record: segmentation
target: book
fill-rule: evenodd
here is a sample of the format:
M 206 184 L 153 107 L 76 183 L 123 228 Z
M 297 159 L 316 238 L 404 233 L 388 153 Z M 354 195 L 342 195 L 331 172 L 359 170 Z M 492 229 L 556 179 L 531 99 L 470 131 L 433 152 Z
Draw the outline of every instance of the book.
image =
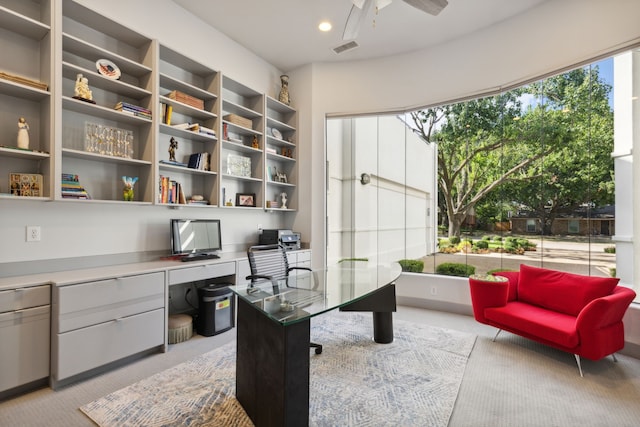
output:
M 75 174 L 62 173 L 61 180 L 61 194 L 62 198 L 69 199 L 91 199 L 89 193 L 80 185 L 79 176 Z

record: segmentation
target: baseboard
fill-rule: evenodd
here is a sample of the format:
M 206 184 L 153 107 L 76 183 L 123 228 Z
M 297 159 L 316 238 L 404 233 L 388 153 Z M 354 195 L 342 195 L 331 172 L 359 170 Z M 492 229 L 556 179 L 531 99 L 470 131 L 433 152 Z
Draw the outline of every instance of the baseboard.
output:
M 625 342 L 625 347 L 621 350 L 618 353 L 638 359 L 640 359 L 640 345 L 633 343 Z
M 426 309 L 447 312 L 464 315 L 472 316 L 473 314 L 472 308 L 465 304 L 461 304 L 444 301 L 431 300 L 412 297 L 398 296 L 396 298 L 398 304 L 406 306 Z

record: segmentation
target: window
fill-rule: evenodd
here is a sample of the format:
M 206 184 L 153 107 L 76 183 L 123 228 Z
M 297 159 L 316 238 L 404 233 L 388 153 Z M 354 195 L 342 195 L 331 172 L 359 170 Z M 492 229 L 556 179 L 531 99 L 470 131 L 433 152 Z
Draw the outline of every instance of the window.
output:
M 613 104 L 612 96 L 613 59 L 609 59 L 493 96 L 400 115 L 327 119 L 328 193 L 327 197 L 328 223 L 327 259 L 330 264 L 344 258 L 364 258 L 379 262 L 404 259 L 422 261 L 422 273 L 440 273 L 441 264 L 452 263 L 470 265 L 478 274 L 493 270 L 516 269 L 523 263 L 562 270 L 569 265 L 585 274 L 615 274 L 616 256 L 605 250 L 617 244 L 612 239 L 616 224 L 614 171 Z M 568 264 L 557 261 L 557 255 L 568 251 L 580 260 Z

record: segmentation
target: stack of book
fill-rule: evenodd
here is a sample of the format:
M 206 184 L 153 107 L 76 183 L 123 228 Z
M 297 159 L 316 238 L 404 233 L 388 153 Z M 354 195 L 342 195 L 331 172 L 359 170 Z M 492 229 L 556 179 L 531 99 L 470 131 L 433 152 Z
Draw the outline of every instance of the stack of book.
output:
M 135 105 L 131 104 L 121 101 L 116 104 L 114 108 L 116 110 L 129 114 L 139 117 L 145 118 L 150 120 L 152 118 L 152 114 L 151 110 Z
M 187 167 L 189 168 L 207 171 L 209 168 L 209 153 L 204 152 L 202 153 L 194 153 L 190 155 L 189 161 Z
M 181 184 L 167 176 L 161 176 L 160 182 L 159 195 L 159 202 L 165 204 L 186 204 L 186 200 Z
M 62 195 L 62 198 L 73 199 L 92 199 L 88 193 L 80 184 L 78 175 L 72 174 L 62 173 L 62 187 L 61 191 Z

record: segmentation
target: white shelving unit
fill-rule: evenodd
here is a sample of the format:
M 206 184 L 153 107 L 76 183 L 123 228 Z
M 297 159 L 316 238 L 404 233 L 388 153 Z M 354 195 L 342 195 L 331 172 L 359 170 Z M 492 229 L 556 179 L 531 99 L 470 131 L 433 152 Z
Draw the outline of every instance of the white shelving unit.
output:
M 221 190 L 220 199 L 224 201 L 224 207 L 246 208 L 255 209 L 264 207 L 264 189 L 263 185 L 264 175 L 264 95 L 228 77 L 223 75 L 222 84 L 222 140 L 220 165 L 221 175 Z M 238 116 L 240 120 L 233 118 Z M 245 119 L 245 123 L 240 119 Z
M 86 189 L 92 200 L 79 200 L 84 203 L 93 201 L 131 203 L 123 201 L 123 176 L 139 178 L 134 187 L 134 202 L 146 204 L 153 203 L 156 189 L 153 166 L 154 154 L 154 126 L 151 118 L 126 113 L 115 109 L 116 103 L 125 102 L 157 113 L 153 105 L 156 77 L 154 72 L 157 43 L 70 0 L 63 0 L 62 5 L 62 33 L 61 72 L 58 86 L 61 90 L 59 98 L 62 114 L 60 119 L 61 141 L 59 145 L 60 165 L 55 177 L 55 199 L 74 201 L 78 199 L 62 199 L 62 174 L 78 175 L 80 185 Z M 78 75 L 87 78 L 95 104 L 74 98 L 75 83 Z M 121 76 L 116 80 L 97 73 L 96 63 L 100 58 L 113 62 L 120 70 Z M 103 132 L 86 132 L 86 123 L 101 125 Z M 133 132 L 133 139 L 125 138 L 125 132 Z M 96 143 L 87 145 L 86 140 L 92 137 Z M 111 143 L 117 136 L 118 144 Z
M 297 114 L 296 110 L 267 95 L 266 100 L 266 147 L 265 151 L 266 159 L 266 179 L 265 192 L 266 196 L 265 209 L 293 211 L 297 210 L 297 185 L 298 178 L 297 155 Z M 282 193 L 286 193 L 287 203 L 286 210 L 282 206 Z M 279 203 L 277 208 L 272 207 L 272 201 Z
M 185 55 L 144 36 L 72 0 L 0 0 L 0 70 L 8 75 L 26 78 L 29 85 L 6 77 L 0 80 L 0 169 L 10 172 L 0 175 L 0 199 L 94 203 L 132 203 L 123 201 L 123 176 L 139 178 L 134 188 L 134 203 L 176 207 L 163 194 L 163 182 L 179 182 L 185 202 L 199 194 L 207 204 L 179 204 L 193 208 L 214 207 L 288 211 L 298 210 L 297 110 Z M 28 197 L 11 196 L 10 173 L 42 174 L 42 187 Z M 90 194 L 90 201 L 63 197 L 63 174 L 78 175 L 79 183 Z M 29 124 L 30 144 L 28 150 L 17 148 L 18 120 L 24 116 Z M 94 102 L 78 99 L 74 89 L 79 75 L 87 78 Z M 97 60 L 110 60 L 120 71 L 119 79 L 110 78 L 97 72 Z M 188 168 L 190 155 L 206 152 L 208 168 Z M 121 101 L 151 112 L 133 114 L 114 109 Z M 175 151 L 176 162 L 170 162 L 170 142 L 178 142 Z M 176 127 L 185 123 L 198 125 L 203 131 Z M 286 193 L 287 209 L 282 208 L 282 193 Z M 165 117 L 168 109 L 172 111 L 170 121 Z M 113 146 L 107 141 L 120 141 Z
M 38 186 L 22 194 L 36 194 L 19 198 L 23 200 L 49 200 L 52 196 L 52 182 L 50 178 L 53 168 L 52 122 L 53 100 L 52 86 L 54 71 L 52 57 L 54 50 L 54 37 L 52 30 L 53 3 L 49 0 L 35 1 L 30 2 L 2 0 L 0 6 L 0 70 L 4 73 L 0 79 L 0 129 L 0 170 L 4 171 L 0 176 L 0 197 L 5 198 L 17 193 L 16 183 L 10 183 L 9 173 L 42 174 L 42 187 Z M 24 116 L 29 126 L 29 150 L 17 149 L 18 119 Z M 37 85 L 23 83 L 9 77 L 25 78 Z M 42 83 L 45 87 L 37 87 L 38 83 Z
M 166 47 L 161 45 L 159 67 L 159 101 L 165 113 L 157 116 L 159 132 L 156 142 L 158 165 L 158 204 L 169 205 L 180 204 L 180 196 L 174 201 L 167 195 L 170 191 L 162 189 L 169 183 L 178 184 L 186 202 L 184 206 L 195 207 L 217 206 L 219 202 L 218 197 L 219 146 L 218 137 L 220 131 L 219 114 L 220 73 Z M 208 159 L 208 167 L 201 169 L 188 167 L 191 155 L 205 152 Z M 202 109 L 187 104 L 169 95 L 174 91 L 202 101 Z M 187 166 L 162 163 L 170 160 L 169 149 L 172 138 L 179 144 L 175 152 L 175 160 Z M 197 124 L 215 133 L 182 129 L 174 126 L 183 124 Z M 189 204 L 189 200 L 194 196 L 202 196 L 207 204 Z

